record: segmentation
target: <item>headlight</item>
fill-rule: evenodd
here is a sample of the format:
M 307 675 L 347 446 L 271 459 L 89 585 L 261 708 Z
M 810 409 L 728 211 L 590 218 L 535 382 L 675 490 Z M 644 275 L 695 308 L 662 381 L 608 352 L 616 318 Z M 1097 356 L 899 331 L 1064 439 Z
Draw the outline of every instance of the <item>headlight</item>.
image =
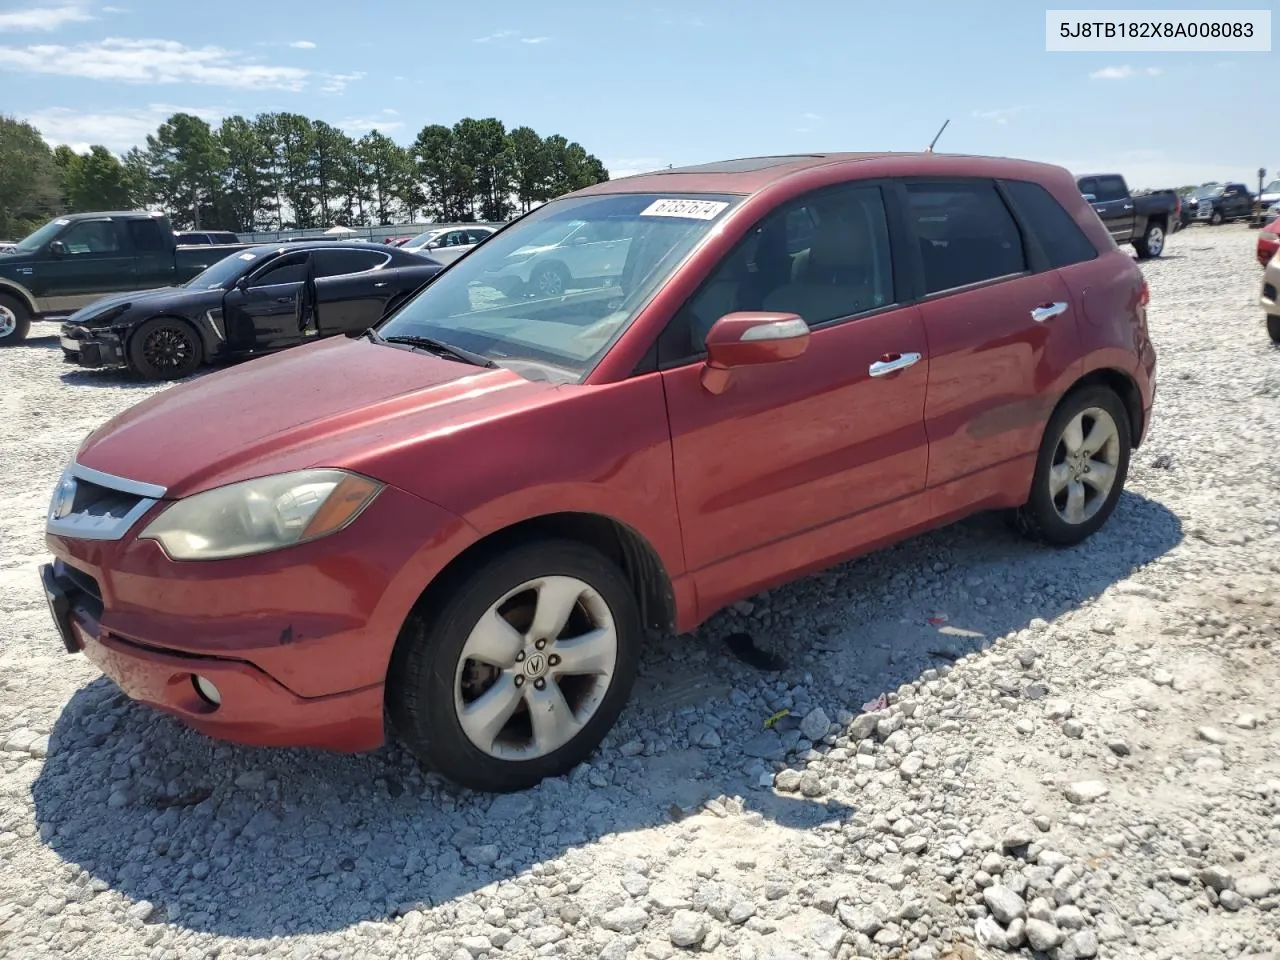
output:
M 139 537 L 157 540 L 173 560 L 209 560 L 252 555 L 307 542 L 338 532 L 355 519 L 381 491 L 383 484 L 336 468 L 299 471 L 240 482 L 203 492 L 172 504 L 143 530 Z

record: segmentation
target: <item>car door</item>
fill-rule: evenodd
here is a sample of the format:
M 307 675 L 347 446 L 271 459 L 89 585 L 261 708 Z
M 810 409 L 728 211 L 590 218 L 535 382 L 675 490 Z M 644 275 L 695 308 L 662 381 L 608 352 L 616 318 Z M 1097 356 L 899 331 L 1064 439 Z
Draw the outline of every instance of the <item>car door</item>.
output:
M 1117 243 L 1127 243 L 1133 239 L 1135 223 L 1135 211 L 1133 201 L 1122 178 L 1114 175 L 1102 175 L 1088 178 L 1084 181 L 1091 189 L 1082 189 L 1082 193 L 1093 194 L 1095 198 L 1092 205 Z
M 678 506 L 689 570 L 696 571 L 700 602 L 716 606 L 723 598 L 873 542 L 909 525 L 912 498 L 924 489 L 928 459 L 923 417 L 929 362 L 919 309 L 900 306 L 882 193 L 878 185 L 849 184 L 808 194 L 772 212 L 751 230 L 675 316 L 660 339 L 658 353 L 667 398 Z M 793 361 L 736 369 L 726 392 L 711 394 L 701 383 L 706 332 L 720 316 L 747 309 L 798 313 L 812 329 L 807 351 Z M 808 248 L 793 258 L 788 251 L 788 223 L 800 209 L 816 222 Z M 831 525 L 857 518 L 836 530 Z
M 393 272 L 381 269 L 391 261 L 391 255 L 383 250 L 339 249 L 315 251 L 318 329 L 322 337 L 348 332 L 358 332 L 367 329 L 380 319 L 388 299 L 397 291 Z
M 299 312 L 309 253 L 305 251 L 284 253 L 254 269 L 243 281 L 243 286 L 238 286 L 227 293 L 224 300 L 228 340 L 233 351 L 267 351 L 281 348 L 302 341 L 302 335 L 299 329 Z
M 981 503 L 999 489 L 1000 468 L 1021 469 L 1016 459 L 1036 452 L 1054 399 L 1053 387 L 1074 379 L 1081 366 L 1076 306 L 1066 283 L 1055 269 L 1032 270 L 1027 244 L 1002 192 L 991 179 L 977 178 L 946 180 L 906 180 L 901 188 L 908 226 L 914 233 L 923 288 L 920 309 L 929 346 L 930 372 L 924 419 L 929 445 L 928 486 L 935 490 L 939 516 Z
M 1224 216 L 1229 219 L 1247 216 L 1251 210 L 1251 197 L 1246 187 L 1240 184 L 1229 184 L 1223 195 Z
M 69 224 L 51 244 L 45 261 L 38 264 L 31 277 L 30 289 L 42 300 L 43 309 L 50 313 L 71 312 L 111 293 L 134 288 L 134 260 L 121 223 L 108 217 L 74 221 Z

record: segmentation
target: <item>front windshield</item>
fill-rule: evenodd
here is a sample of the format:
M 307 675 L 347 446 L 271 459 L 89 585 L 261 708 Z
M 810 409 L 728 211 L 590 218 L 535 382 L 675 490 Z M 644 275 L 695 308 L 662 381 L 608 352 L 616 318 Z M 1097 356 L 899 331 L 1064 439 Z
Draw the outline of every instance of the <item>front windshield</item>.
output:
M 64 218 L 59 218 L 49 222 L 17 243 L 14 247 L 14 251 L 29 252 L 35 252 L 41 249 L 59 233 L 70 221 Z
M 740 199 L 729 195 L 610 194 L 570 198 L 551 202 L 494 235 L 442 273 L 377 330 L 383 336 L 425 336 L 475 352 L 504 365 L 557 370 L 576 378 L 586 373 L 672 272 Z
M 226 288 L 246 270 L 250 264 L 261 259 L 261 254 L 255 251 L 244 251 L 229 255 L 223 259 L 216 262 L 185 284 L 185 288 L 203 290 Z
M 1278 179 L 1270 182 L 1263 188 L 1262 193 L 1267 194 L 1280 193 L 1280 179 Z
M 1220 185 L 1216 186 L 1204 187 L 1197 191 L 1195 195 L 1196 199 L 1206 199 L 1219 196 L 1223 193 L 1225 188 Z

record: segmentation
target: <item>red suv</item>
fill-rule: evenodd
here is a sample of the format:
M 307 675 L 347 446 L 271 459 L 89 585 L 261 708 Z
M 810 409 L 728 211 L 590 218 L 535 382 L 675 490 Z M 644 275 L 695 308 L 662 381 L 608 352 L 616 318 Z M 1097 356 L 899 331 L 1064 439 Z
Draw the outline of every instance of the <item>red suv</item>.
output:
M 980 510 L 1007 509 L 1024 533 L 1048 544 L 1077 544 L 1107 522 L 1150 419 L 1157 364 L 1146 326 L 1147 285 L 1061 168 L 1022 161 L 924 154 L 830 154 L 740 159 L 604 182 L 535 209 L 456 262 L 370 332 L 301 346 L 156 394 L 94 431 L 74 454 L 49 506 L 44 584 L 66 648 L 85 653 L 130 696 L 169 712 L 204 733 L 244 743 L 366 750 L 384 742 L 384 717 L 426 764 L 476 789 L 515 790 L 566 771 L 591 754 L 625 706 L 647 629 L 688 632 L 729 602 Z M 503 281 L 536 261 L 563 280 L 557 292 Z

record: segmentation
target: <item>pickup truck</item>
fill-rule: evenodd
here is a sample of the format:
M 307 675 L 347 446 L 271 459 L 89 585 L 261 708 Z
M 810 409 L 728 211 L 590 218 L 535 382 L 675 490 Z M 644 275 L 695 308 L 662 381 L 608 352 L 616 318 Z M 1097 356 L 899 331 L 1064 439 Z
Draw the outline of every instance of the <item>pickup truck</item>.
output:
M 166 216 L 143 212 L 104 212 L 67 215 L 55 218 L 0 255 L 0 347 L 23 343 L 33 321 L 59 321 L 82 307 L 105 296 L 184 283 L 229 254 L 247 248 L 248 244 L 180 245 Z
M 1174 228 L 1180 200 L 1174 192 L 1162 191 L 1138 197 L 1132 195 L 1123 177 L 1118 174 L 1092 174 L 1076 178 L 1078 187 L 1118 244 L 1132 244 L 1140 259 L 1159 257 L 1162 253 L 1166 238 Z

